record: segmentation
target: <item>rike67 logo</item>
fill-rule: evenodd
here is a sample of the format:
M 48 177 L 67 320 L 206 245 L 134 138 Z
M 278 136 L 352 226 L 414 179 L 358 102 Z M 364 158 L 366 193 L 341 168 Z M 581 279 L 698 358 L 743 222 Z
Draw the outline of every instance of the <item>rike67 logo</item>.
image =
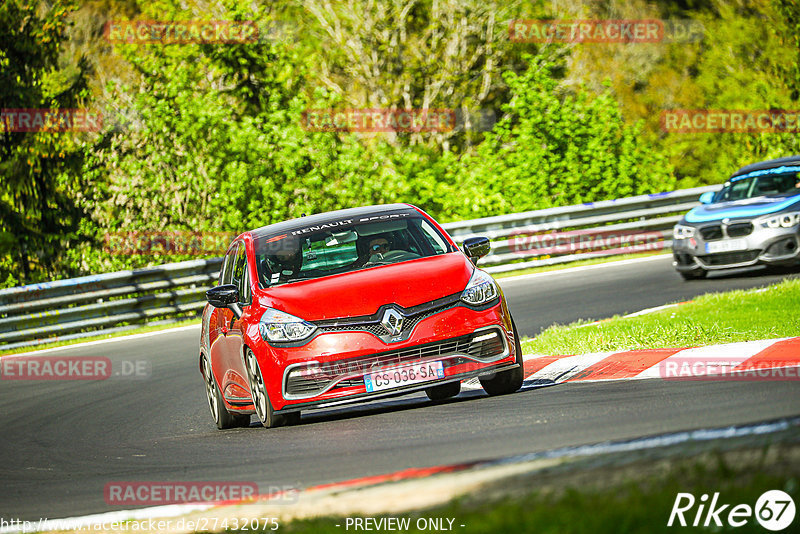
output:
M 727 525 L 733 527 L 742 527 L 754 519 L 764 528 L 771 531 L 781 531 L 789 527 L 793 523 L 796 513 L 795 503 L 790 495 L 780 490 L 768 490 L 757 499 L 754 508 L 747 504 L 738 504 L 734 506 L 720 502 L 720 492 L 715 492 L 709 501 L 709 494 L 703 494 L 698 501 L 692 493 L 678 493 L 670 514 L 667 526 L 720 527 Z

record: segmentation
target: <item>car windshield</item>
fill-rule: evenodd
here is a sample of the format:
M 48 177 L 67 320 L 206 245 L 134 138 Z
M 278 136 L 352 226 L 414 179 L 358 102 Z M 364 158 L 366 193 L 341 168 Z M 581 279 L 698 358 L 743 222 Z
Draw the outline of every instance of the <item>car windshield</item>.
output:
M 255 238 L 255 249 L 259 283 L 263 288 L 365 269 L 447 253 L 455 250 L 438 230 L 423 217 L 402 213 L 350 220 L 302 228 L 277 235 L 266 235 Z
M 743 175 L 731 178 L 715 196 L 715 202 L 739 200 L 763 196 L 788 196 L 800 193 L 800 167 L 792 166 L 756 171 Z

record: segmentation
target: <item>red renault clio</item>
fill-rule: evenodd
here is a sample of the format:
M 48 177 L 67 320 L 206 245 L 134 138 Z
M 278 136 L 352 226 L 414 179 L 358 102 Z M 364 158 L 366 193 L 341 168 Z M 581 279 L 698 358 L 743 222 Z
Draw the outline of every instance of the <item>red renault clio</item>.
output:
M 212 414 L 219 429 L 248 425 L 254 412 L 266 428 L 298 421 L 301 411 L 364 401 L 422 390 L 434 401 L 458 395 L 463 380 L 477 376 L 488 395 L 509 394 L 521 388 L 523 377 L 521 343 L 501 290 L 490 275 L 474 266 L 491 248 L 485 237 L 467 238 L 460 252 L 451 237 L 425 212 L 406 203 L 341 210 L 274 224 L 240 234 L 232 243 L 224 259 L 218 286 L 206 292 L 208 303 L 202 314 L 200 365 Z

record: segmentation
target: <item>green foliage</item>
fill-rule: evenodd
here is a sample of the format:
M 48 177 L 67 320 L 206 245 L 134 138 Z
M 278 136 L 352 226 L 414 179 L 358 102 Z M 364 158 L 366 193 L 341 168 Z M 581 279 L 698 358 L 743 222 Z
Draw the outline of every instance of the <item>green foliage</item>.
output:
M 502 107 L 505 115 L 474 151 L 463 156 L 456 167 L 448 165 L 449 205 L 441 207 L 447 217 L 478 217 L 670 190 L 675 184 L 666 160 L 640 139 L 641 124 L 626 125 L 616 102 L 608 92 L 595 96 L 581 87 L 573 92 L 562 89 L 553 74 L 555 64 L 542 56 L 527 56 L 528 68 L 520 75 L 508 71 L 504 76 L 511 93 L 510 102 Z
M 797 51 L 785 43 L 786 21 L 776 9 L 776 3 L 752 6 L 751 10 L 737 9 L 726 3 L 719 3 L 719 16 L 711 18 L 710 14 L 701 19 L 707 30 L 693 68 L 699 72 L 693 81 L 701 98 L 693 103 L 693 107 L 702 109 L 755 110 L 797 110 L 799 102 L 796 91 L 792 97 L 792 73 L 785 69 L 798 59 Z M 686 186 L 720 183 L 738 168 L 748 163 L 800 153 L 800 137 L 796 132 L 786 133 L 677 133 L 665 136 L 664 149 L 672 159 L 681 161 L 680 172 L 686 177 L 681 184 Z
M 102 247 L 107 234 L 128 231 L 236 232 L 309 213 L 384 202 L 412 202 L 444 221 L 586 202 L 718 182 L 741 164 L 800 151 L 800 137 L 795 134 L 682 134 L 661 132 L 658 118 L 663 108 L 797 109 L 800 84 L 798 6 L 790 0 L 754 0 L 732 4 L 718 0 L 677 4 L 665 1 L 546 3 L 426 0 L 403 3 L 271 2 L 259 7 L 238 3 L 117 0 L 91 0 L 75 12 L 71 0 L 44 3 L 10 0 L 0 5 L 0 96 L 3 108 L 63 108 L 93 105 L 114 112 L 106 117 L 107 129 L 93 139 L 68 132 L 0 133 L 0 286 L 188 259 L 195 256 L 111 255 Z M 707 28 L 703 40 L 694 43 L 549 46 L 507 40 L 508 19 L 564 17 L 695 18 Z M 492 131 L 377 134 L 308 131 L 303 125 L 303 112 L 311 108 L 423 107 L 492 112 L 500 118 Z M 99 34 L 104 20 L 122 17 L 144 20 L 247 20 L 256 22 L 262 36 L 256 43 L 134 44 L 112 45 Z
M 381 186 L 389 175 L 368 154 L 356 137 L 306 131 L 302 124 L 302 112 L 310 108 L 331 107 L 337 98 L 321 89 L 308 98 L 303 91 L 307 67 L 304 60 L 282 42 L 264 41 L 253 44 L 191 44 L 182 46 L 126 45 L 118 50 L 140 75 L 141 83 L 130 104 L 135 118 L 108 136 L 108 145 L 97 145 L 89 174 L 95 182 L 106 184 L 104 196 L 95 206 L 94 223 L 110 232 L 134 230 L 154 231 L 177 230 L 238 232 L 309 213 L 385 201 L 387 188 Z M 106 269 L 138 264 L 158 258 L 106 257 L 98 248 L 87 248 L 80 253 L 94 266 Z M 130 87 L 109 87 L 120 105 L 132 92 Z M 268 13 L 255 13 L 258 23 L 269 24 Z M 233 10 L 227 16 L 237 18 L 243 15 Z
M 74 133 L 42 130 L 34 132 L 14 131 L 10 124 L 8 130 L 0 124 L 0 287 L 66 275 L 78 271 L 63 261 L 63 251 L 75 242 L 77 229 L 82 213 L 78 205 L 78 197 L 85 184 L 80 175 L 85 145 Z M 68 27 L 66 16 L 76 5 L 68 0 L 52 2 L 46 10 L 24 1 L 8 0 L 0 4 L 0 100 L 4 109 L 47 109 L 52 111 L 79 107 L 86 97 L 87 63 L 81 59 L 74 65 L 59 66 L 59 51 Z
M 585 81 L 592 87 L 597 87 L 602 79 L 611 78 L 613 93 L 628 121 L 645 120 L 643 138 L 658 152 L 666 156 L 675 169 L 679 188 L 720 183 L 735 170 L 748 163 L 800 153 L 800 136 L 796 133 L 709 133 L 664 132 L 660 121 L 663 111 L 671 109 L 728 110 L 797 110 L 800 106 L 800 4 L 794 0 L 751 0 L 732 2 L 727 0 L 634 2 L 619 0 L 601 3 L 584 0 L 583 5 L 596 17 L 648 19 L 653 18 L 690 20 L 704 28 L 697 40 L 647 44 L 584 45 L 573 48 L 568 78 L 573 81 Z

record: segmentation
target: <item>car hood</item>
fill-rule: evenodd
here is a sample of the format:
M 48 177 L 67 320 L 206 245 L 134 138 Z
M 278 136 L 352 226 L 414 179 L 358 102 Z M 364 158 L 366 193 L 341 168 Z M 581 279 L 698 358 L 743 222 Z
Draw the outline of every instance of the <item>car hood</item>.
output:
M 394 303 L 404 307 L 414 306 L 463 291 L 467 284 L 473 271 L 473 266 L 460 251 L 442 255 L 414 260 L 301 282 L 297 282 L 268 289 L 260 301 L 262 305 L 273 307 L 309 321 L 324 320 L 341 317 L 370 315 L 376 313 L 381 305 Z
M 712 221 L 728 218 L 753 218 L 779 212 L 794 205 L 800 206 L 800 193 L 789 197 L 784 196 L 774 197 L 760 197 L 702 205 L 695 208 L 688 212 L 685 217 L 685 222 L 694 223 Z

